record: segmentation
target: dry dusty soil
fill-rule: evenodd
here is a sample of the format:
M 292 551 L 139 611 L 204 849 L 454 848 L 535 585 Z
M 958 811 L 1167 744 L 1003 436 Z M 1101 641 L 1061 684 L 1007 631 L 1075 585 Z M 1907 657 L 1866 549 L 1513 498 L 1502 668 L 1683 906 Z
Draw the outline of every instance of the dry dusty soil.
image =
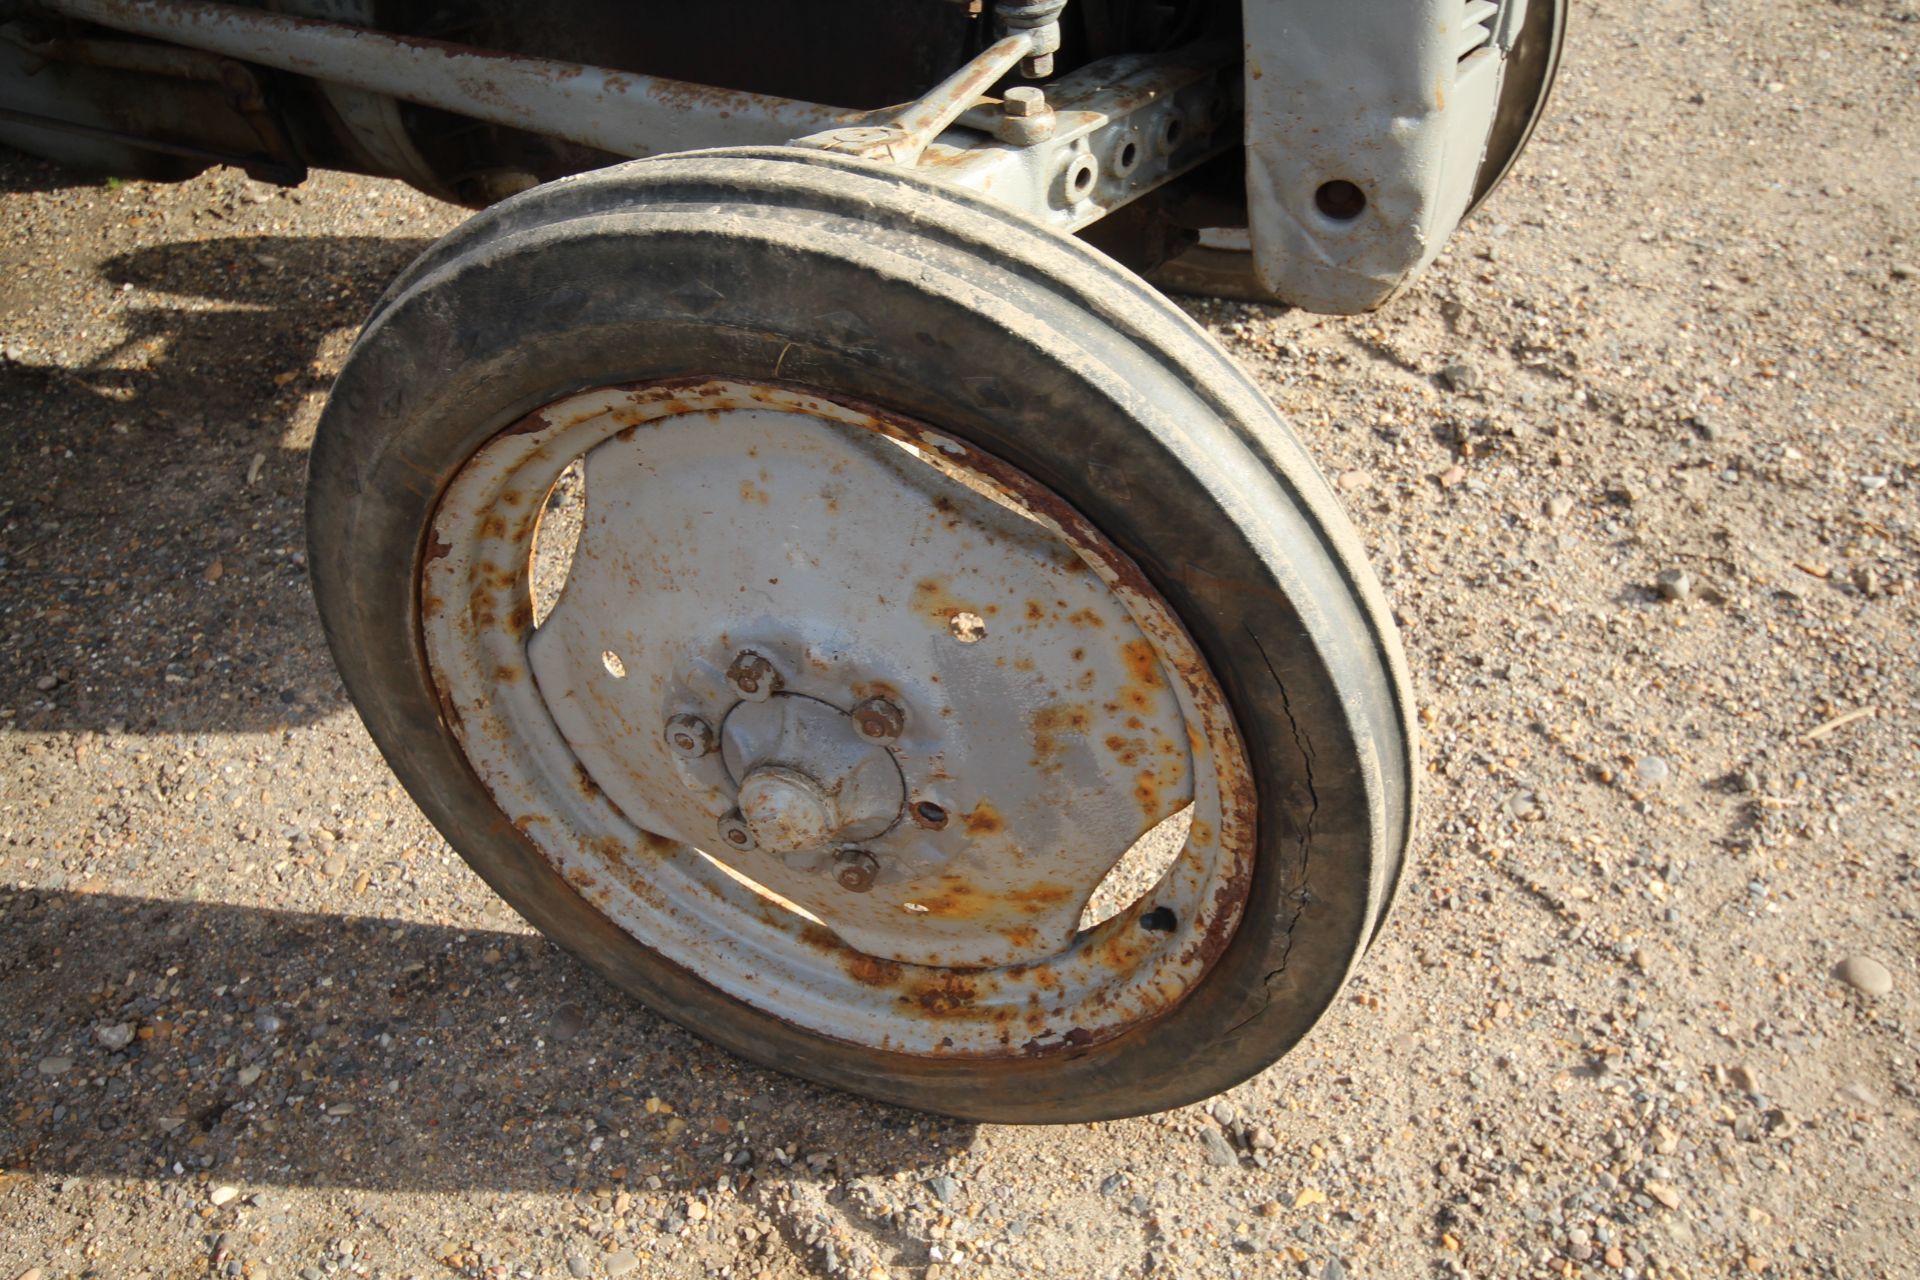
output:
M 1920 649 L 1920 14 L 1913 0 L 1660 0 L 1628 7 L 1580 2 L 1555 108 L 1519 170 L 1420 284 L 1378 316 L 1336 320 L 1230 303 L 1192 305 L 1296 423 L 1350 505 L 1405 628 L 1422 711 L 1426 783 L 1413 872 L 1359 980 L 1299 1052 L 1210 1105 L 1145 1119 L 1047 1130 L 976 1126 L 880 1107 L 741 1063 L 621 997 L 497 903 L 398 792 L 335 681 L 307 593 L 301 529 L 304 452 L 332 373 L 382 283 L 461 215 L 392 184 L 325 175 L 285 192 L 218 170 L 177 188 L 111 183 L 6 154 L 0 168 L 0 1277 L 1119 1276 L 1911 1276 L 1920 1273 Z

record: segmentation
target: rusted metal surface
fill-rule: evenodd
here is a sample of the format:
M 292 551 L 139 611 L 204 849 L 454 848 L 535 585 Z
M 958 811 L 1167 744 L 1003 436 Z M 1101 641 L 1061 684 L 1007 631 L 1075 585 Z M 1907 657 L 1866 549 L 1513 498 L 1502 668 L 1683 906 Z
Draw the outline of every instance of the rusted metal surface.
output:
M 1062 45 L 1059 18 L 1066 6 L 1066 0 L 997 0 L 994 6 L 995 21 L 1004 32 L 1026 35 L 1029 39 L 1029 48 L 1022 62 L 1022 74 L 1029 79 L 1046 79 L 1054 73 L 1054 56 Z
M 622 156 L 638 157 L 715 146 L 775 143 L 832 127 L 865 123 L 871 113 L 570 63 L 478 49 L 429 39 L 391 35 L 337 23 L 192 0 L 46 0 L 41 7 L 63 15 L 280 70 L 572 141 Z
M 1017 128 L 1024 116 L 1007 117 L 1003 103 L 977 104 L 920 157 L 919 171 L 942 181 L 967 186 L 1067 232 L 1078 230 L 1199 165 L 1205 160 L 1239 144 L 1239 71 L 1234 50 L 1205 46 L 1162 57 L 1128 56 L 1083 67 L 1046 89 L 1049 125 L 1041 131 Z
M 462 470 L 442 500 L 422 581 L 423 638 L 455 734 L 508 821 L 602 910 L 641 940 L 735 996 L 824 1034 L 876 1047 L 930 1055 L 1043 1053 L 1102 1040 L 1172 1007 L 1204 973 L 1237 926 L 1253 857 L 1254 793 L 1244 754 L 1220 691 L 1183 630 L 1135 567 L 1056 497 L 1008 466 L 942 434 L 876 409 L 774 385 L 693 382 L 588 391 L 546 408 L 498 437 Z M 535 632 L 526 564 L 542 496 L 571 460 L 587 457 L 587 513 L 566 592 Z M 1080 908 L 1136 837 L 1191 804 L 1189 841 L 1152 892 L 1102 924 L 1080 931 Z M 760 799 L 741 790 L 760 770 L 775 809 L 763 832 L 778 848 L 729 846 L 718 830 Z M 726 677 L 743 650 L 766 658 L 781 690 L 752 703 Z M 850 713 L 878 699 L 899 711 L 890 743 L 870 738 Z M 717 727 L 720 749 L 696 755 L 670 740 L 687 716 Z M 964 644 L 952 624 L 963 613 L 979 618 L 985 633 Z M 827 821 L 845 837 L 809 846 Z M 875 781 L 891 769 L 897 796 Z
M 0 120 L 72 137 L 127 144 L 141 152 L 235 165 L 264 180 L 290 184 L 304 179 L 306 167 L 267 104 L 254 72 L 241 63 L 194 50 L 142 41 L 75 37 L 46 38 L 48 23 L 0 22 Z M 79 142 L 65 146 L 0 128 L 7 141 L 84 166 L 97 165 L 140 176 L 170 176 L 132 158 L 115 161 L 111 152 Z
M 795 145 L 909 166 L 917 163 L 927 146 L 1028 55 L 1033 46 L 1033 33 L 1021 32 L 996 42 L 919 99 L 905 107 L 888 120 L 864 127 L 837 129 L 797 139 Z

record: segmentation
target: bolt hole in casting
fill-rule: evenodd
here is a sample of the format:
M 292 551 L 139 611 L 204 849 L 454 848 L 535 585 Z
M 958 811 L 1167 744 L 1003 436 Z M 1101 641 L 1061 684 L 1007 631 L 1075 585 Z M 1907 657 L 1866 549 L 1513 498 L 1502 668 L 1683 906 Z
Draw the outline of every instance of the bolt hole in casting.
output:
M 1098 178 L 1098 162 L 1090 155 L 1082 153 L 1076 156 L 1069 165 L 1066 175 L 1067 194 L 1072 202 L 1086 198 L 1092 191 Z
M 1367 198 L 1363 190 L 1356 184 L 1348 180 L 1336 179 L 1322 184 L 1316 190 L 1314 199 L 1316 208 L 1326 217 L 1335 221 L 1348 222 L 1355 220 L 1366 210 Z

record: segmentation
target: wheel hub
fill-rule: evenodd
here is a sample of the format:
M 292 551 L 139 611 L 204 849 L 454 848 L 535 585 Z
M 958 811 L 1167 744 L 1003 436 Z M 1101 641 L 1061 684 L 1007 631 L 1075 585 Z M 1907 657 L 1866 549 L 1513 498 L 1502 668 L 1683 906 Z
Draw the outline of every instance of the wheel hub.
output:
M 727 714 L 720 757 L 730 783 L 737 779 L 736 810 L 759 850 L 782 856 L 822 851 L 831 844 L 864 840 L 881 835 L 897 822 L 906 796 L 900 770 L 888 751 L 863 737 L 849 714 L 813 697 L 780 693 L 763 702 L 741 701 Z

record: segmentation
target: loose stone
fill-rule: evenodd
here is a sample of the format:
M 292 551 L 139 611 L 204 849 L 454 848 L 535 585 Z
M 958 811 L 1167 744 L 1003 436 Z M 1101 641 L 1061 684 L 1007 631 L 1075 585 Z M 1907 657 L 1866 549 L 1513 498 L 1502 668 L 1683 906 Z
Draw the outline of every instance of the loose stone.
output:
M 1226 1140 L 1217 1130 L 1209 1128 L 1203 1130 L 1200 1137 L 1203 1157 L 1208 1165 L 1216 1167 L 1227 1167 L 1237 1164 L 1238 1157 Z
M 1889 994 L 1893 986 L 1892 973 L 1876 959 L 1862 955 L 1845 957 L 1834 969 L 1834 976 L 1848 986 L 1868 995 L 1877 997 Z
M 576 1037 L 585 1026 L 586 1018 L 585 1012 L 579 1005 L 567 1004 L 559 1007 L 555 1012 L 550 1027 L 550 1035 L 556 1042 L 566 1042 Z

